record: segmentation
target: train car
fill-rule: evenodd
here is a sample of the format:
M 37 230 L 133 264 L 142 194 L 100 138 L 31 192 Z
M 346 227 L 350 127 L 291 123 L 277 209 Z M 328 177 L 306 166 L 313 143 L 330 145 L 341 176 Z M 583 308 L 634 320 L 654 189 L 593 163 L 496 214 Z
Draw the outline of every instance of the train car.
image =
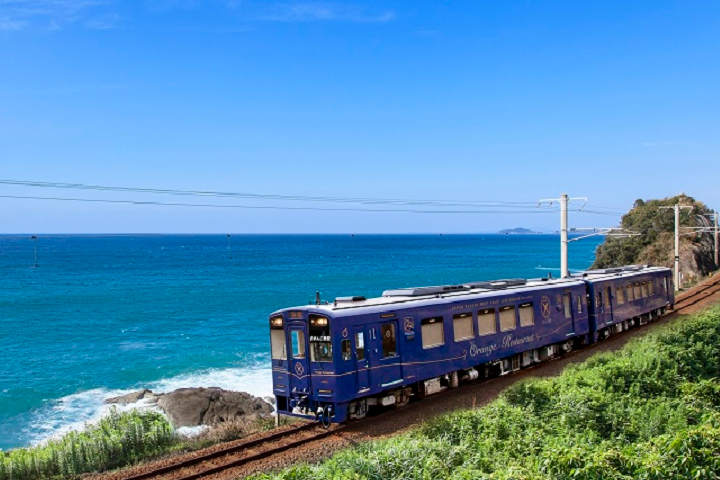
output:
M 326 423 L 362 418 L 372 406 L 403 406 L 413 396 L 423 397 L 480 377 L 504 374 L 555 355 L 592 340 L 586 282 L 583 278 L 547 279 L 532 280 L 504 280 L 432 287 L 407 288 L 386 291 L 379 298 L 349 297 L 337 298 L 333 303 L 302 306 L 280 310 L 270 316 L 273 387 L 278 413 L 320 419 Z
M 674 290 L 672 278 L 672 270 L 662 267 L 640 266 L 634 265 L 623 267 L 585 271 L 580 276 L 586 281 L 590 306 L 590 326 L 592 334 L 592 341 L 597 341 L 662 315 L 666 309 L 674 306 Z

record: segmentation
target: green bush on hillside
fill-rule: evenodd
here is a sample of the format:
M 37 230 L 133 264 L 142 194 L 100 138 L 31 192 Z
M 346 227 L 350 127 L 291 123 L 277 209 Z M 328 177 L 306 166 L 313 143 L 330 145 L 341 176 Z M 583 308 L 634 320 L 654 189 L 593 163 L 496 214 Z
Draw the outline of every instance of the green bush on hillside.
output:
M 119 413 L 114 410 L 109 415 L 96 424 L 80 432 L 71 432 L 58 439 L 37 447 L 0 452 L 0 480 L 25 480 L 45 478 L 69 478 L 81 473 L 105 470 L 134 463 L 145 458 L 167 452 L 177 441 L 171 426 L 160 413 L 145 411 L 133 411 L 125 413 Z
M 715 309 L 629 343 L 621 352 L 597 354 L 582 364 L 570 367 L 559 377 L 547 379 L 531 379 L 512 386 L 497 400 L 480 409 L 461 411 L 434 419 L 413 432 L 385 440 L 372 442 L 341 452 L 319 465 L 299 465 L 276 474 L 256 476 L 261 480 L 346 479 L 489 479 L 500 480 L 541 479 L 667 479 L 671 478 L 720 479 L 720 309 Z

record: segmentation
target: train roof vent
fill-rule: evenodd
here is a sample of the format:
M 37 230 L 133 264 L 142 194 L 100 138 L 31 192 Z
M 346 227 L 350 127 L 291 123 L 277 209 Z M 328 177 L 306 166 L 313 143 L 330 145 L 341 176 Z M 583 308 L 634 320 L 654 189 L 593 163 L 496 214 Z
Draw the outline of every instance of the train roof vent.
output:
M 628 271 L 637 271 L 641 270 L 647 266 L 645 265 L 629 265 L 621 268 L 621 270 Z
M 416 296 L 435 295 L 463 290 L 467 290 L 469 287 L 462 285 L 444 285 L 442 286 L 414 287 L 387 290 L 383 292 L 382 296 L 386 297 L 407 296 Z
M 363 296 L 345 296 L 343 297 L 336 297 L 335 299 L 335 303 L 350 303 L 354 302 L 365 301 L 367 297 Z
M 469 288 L 501 289 L 510 287 L 524 285 L 528 282 L 526 279 L 517 278 L 515 279 L 505 279 L 489 281 L 477 282 L 472 282 L 465 285 Z

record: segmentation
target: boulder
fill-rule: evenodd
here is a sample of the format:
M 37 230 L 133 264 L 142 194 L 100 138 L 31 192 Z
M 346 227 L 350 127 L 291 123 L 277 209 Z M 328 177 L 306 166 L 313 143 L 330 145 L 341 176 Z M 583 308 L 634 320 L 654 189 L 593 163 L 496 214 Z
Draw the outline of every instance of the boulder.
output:
M 137 402 L 141 400 L 148 400 L 151 402 L 155 402 L 158 396 L 148 389 L 144 389 L 138 391 L 119 396 L 108 398 L 103 401 L 107 404 L 112 404 L 125 405 Z
M 250 420 L 270 415 L 274 409 L 267 401 L 244 392 L 227 391 L 216 387 L 210 388 L 181 388 L 168 393 L 156 394 L 147 389 L 116 397 L 106 399 L 105 403 L 125 405 L 142 400 L 149 400 L 149 404 L 155 405 L 163 411 L 175 428 L 217 424 L 230 421 Z

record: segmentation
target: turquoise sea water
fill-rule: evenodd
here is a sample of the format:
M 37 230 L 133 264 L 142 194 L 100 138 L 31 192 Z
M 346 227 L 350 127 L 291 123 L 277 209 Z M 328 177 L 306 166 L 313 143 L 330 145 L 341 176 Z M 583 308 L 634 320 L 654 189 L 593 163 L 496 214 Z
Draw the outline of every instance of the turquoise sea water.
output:
M 103 398 L 142 387 L 165 391 L 184 386 L 217 386 L 248 391 L 258 395 L 270 393 L 267 314 L 275 309 L 311 302 L 317 289 L 325 300 L 346 295 L 377 296 L 386 288 L 451 283 L 500 278 L 541 276 L 551 272 L 558 275 L 559 239 L 553 235 L 512 236 L 494 235 L 253 235 L 74 236 L 42 235 L 35 242 L 27 235 L 0 236 L 0 450 L 27 445 L 77 427 L 104 414 Z M 600 238 L 570 243 L 570 268 L 585 269 L 591 264 Z M 37 244 L 38 267 L 34 267 L 34 245 Z

